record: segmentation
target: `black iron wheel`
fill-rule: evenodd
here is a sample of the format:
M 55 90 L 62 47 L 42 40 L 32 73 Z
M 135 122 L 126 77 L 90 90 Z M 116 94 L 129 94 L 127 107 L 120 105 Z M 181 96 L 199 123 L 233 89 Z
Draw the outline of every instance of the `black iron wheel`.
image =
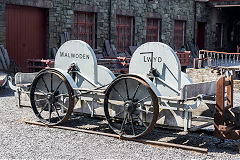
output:
M 110 85 L 106 91 L 104 102 L 104 108 L 105 116 L 111 129 L 116 133 L 123 137 L 131 138 L 135 138 L 143 136 L 149 133 L 153 128 L 158 118 L 159 110 L 158 102 L 157 97 L 149 85 L 149 84 L 140 78 L 135 76 L 127 76 L 125 77 L 121 77 L 114 80 Z
M 41 72 L 37 76 L 33 81 L 30 91 L 30 99 L 32 108 L 35 114 L 39 119 L 42 123 L 49 125 L 56 125 L 60 123 L 65 122 L 70 116 L 73 110 L 74 105 L 73 90 L 64 75 L 58 71 L 53 69 L 49 69 Z

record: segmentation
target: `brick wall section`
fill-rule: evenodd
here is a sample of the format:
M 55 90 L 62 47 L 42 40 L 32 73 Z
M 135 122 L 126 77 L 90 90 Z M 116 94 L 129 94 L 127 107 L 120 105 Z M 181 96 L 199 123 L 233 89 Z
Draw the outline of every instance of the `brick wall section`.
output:
M 31 6 L 36 7 L 47 8 L 48 16 L 48 26 L 47 45 L 49 49 L 53 47 L 60 47 L 60 35 L 64 32 L 72 33 L 74 17 L 74 10 L 78 11 L 95 12 L 97 17 L 96 30 L 96 34 L 97 46 L 94 48 L 101 48 L 104 44 L 104 40 L 109 39 L 113 45 L 116 41 L 116 14 L 133 16 L 135 21 L 133 29 L 134 34 L 133 41 L 133 45 L 145 43 L 146 39 L 146 18 L 157 18 L 162 20 L 161 25 L 161 35 L 160 39 L 165 43 L 173 47 L 174 27 L 174 20 L 186 20 L 186 29 L 185 42 L 192 42 L 194 38 L 194 0 L 152 0 L 154 1 L 143 0 L 104 0 L 30 0 L 26 1 L 22 0 L 0 0 L 0 43 L 5 44 L 6 40 L 5 15 L 5 4 L 13 4 Z M 197 16 L 198 20 L 207 21 L 208 7 L 205 3 L 197 2 Z M 207 35 L 206 39 L 212 39 L 212 34 L 211 27 L 207 25 Z M 211 45 L 211 41 L 206 41 L 206 46 Z M 109 9 L 111 5 L 111 12 Z

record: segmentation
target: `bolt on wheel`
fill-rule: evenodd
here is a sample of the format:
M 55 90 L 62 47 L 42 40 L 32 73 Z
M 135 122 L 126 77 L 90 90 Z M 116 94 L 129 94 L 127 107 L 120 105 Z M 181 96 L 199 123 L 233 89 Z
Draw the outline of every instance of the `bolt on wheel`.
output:
M 121 77 L 113 81 L 110 85 L 106 91 L 104 102 L 104 110 L 106 118 L 111 129 L 116 133 L 124 137 L 135 138 L 143 136 L 149 133 L 153 128 L 156 122 L 158 117 L 159 109 L 157 97 L 148 84 L 140 78 L 132 76 L 125 77 Z
M 39 119 L 42 123 L 49 125 L 56 125 L 65 121 L 69 118 L 73 110 L 74 104 L 73 91 L 69 83 L 65 77 L 58 71 L 53 69 L 49 69 L 44 71 L 37 75 L 37 76 L 34 80 L 31 86 L 30 93 L 30 99 L 32 108 L 35 114 Z

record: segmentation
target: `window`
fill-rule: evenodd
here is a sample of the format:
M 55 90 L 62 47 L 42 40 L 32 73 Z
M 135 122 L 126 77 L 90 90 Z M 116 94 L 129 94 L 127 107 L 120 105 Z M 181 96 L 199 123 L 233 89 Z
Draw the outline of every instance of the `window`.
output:
M 149 18 L 147 20 L 147 24 L 146 37 L 146 41 L 149 42 L 157 42 L 159 41 L 160 29 L 159 30 L 160 26 L 159 28 L 160 24 L 159 25 L 160 21 L 159 19 Z
M 216 47 L 222 48 L 223 44 L 222 45 L 223 33 L 223 24 L 221 23 L 217 23 L 216 26 Z
M 92 47 L 94 47 L 94 29 L 95 31 L 94 22 L 94 13 L 88 12 L 74 12 L 74 31 L 73 29 L 74 34 L 73 35 L 74 39 L 82 40 L 89 44 Z
M 132 17 L 128 16 L 117 15 L 116 30 L 116 48 L 118 52 L 128 51 L 128 47 L 132 45 Z
M 174 27 L 174 43 L 175 49 L 181 49 L 184 44 L 185 28 L 185 21 L 177 20 L 175 20 Z

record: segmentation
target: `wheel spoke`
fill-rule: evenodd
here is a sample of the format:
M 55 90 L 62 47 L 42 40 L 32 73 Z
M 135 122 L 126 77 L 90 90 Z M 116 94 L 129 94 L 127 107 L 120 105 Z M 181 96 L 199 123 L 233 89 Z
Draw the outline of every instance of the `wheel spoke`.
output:
M 138 82 L 138 85 L 134 92 L 132 99 L 134 99 L 139 88 L 141 84 L 142 83 Z
M 124 110 L 118 113 L 113 117 L 115 117 L 119 115 L 124 112 Z
M 60 116 L 57 110 L 57 108 L 54 103 L 53 105 L 57 114 L 59 120 L 61 120 Z
M 43 101 L 47 101 L 47 99 L 45 98 L 43 99 L 39 99 L 35 100 L 36 102 Z
M 148 96 L 143 98 L 135 103 L 136 104 L 141 102 L 145 100 L 150 97 L 152 96 L 150 95 Z
M 125 79 L 126 92 L 127 96 L 127 100 L 129 100 L 129 96 L 128 89 L 127 80 Z
M 56 102 L 57 104 L 66 109 L 69 109 L 67 107 L 62 104 L 58 102 Z
M 122 99 L 125 103 L 125 99 L 123 97 L 113 85 L 113 88 L 118 94 Z
M 53 75 L 52 72 L 50 78 L 51 76 L 51 93 L 53 90 Z
M 47 96 L 47 93 L 46 93 L 40 89 L 36 88 L 37 90 L 46 96 Z
M 136 135 L 133 122 L 133 118 L 131 114 L 130 119 L 131 117 L 131 124 L 133 135 Z
M 49 90 L 47 86 L 43 77 L 43 75 L 41 78 L 44 83 L 44 85 L 48 92 L 49 92 Z
M 112 117 L 111 118 L 111 119 L 115 119 L 113 118 L 119 115 L 124 112 L 124 111 L 125 110 L 121 111 Z
M 125 117 L 121 126 L 120 133 L 122 133 L 125 123 L 126 119 L 127 121 L 128 112 Z
M 57 98 L 62 96 L 66 96 L 66 97 L 70 95 L 68 94 L 60 94 L 56 96 L 55 97 Z
M 136 108 L 136 110 L 147 113 L 152 113 L 153 115 L 153 112 L 151 111 L 144 110 L 140 108 Z
M 63 81 L 62 79 L 61 81 L 54 92 L 55 93 L 57 92 L 55 91 L 59 91 L 58 90 L 61 85 Z
M 49 123 L 51 123 L 51 112 L 52 114 L 51 108 L 51 104 L 49 104 Z
M 39 116 L 46 107 L 47 107 L 48 103 L 45 104 L 45 105 L 38 114 L 37 116 Z
M 111 100 L 109 98 L 108 103 L 113 105 L 120 106 L 124 105 L 124 102 L 123 101 Z
M 139 116 L 139 114 L 137 117 L 146 128 L 148 127 Z

